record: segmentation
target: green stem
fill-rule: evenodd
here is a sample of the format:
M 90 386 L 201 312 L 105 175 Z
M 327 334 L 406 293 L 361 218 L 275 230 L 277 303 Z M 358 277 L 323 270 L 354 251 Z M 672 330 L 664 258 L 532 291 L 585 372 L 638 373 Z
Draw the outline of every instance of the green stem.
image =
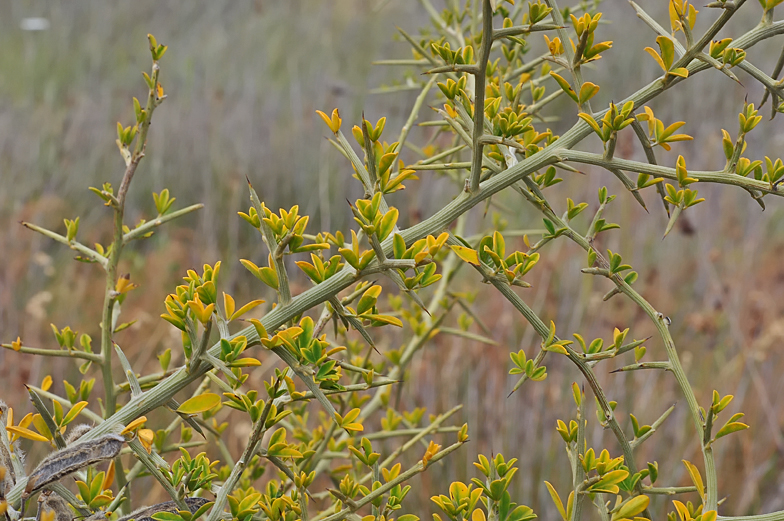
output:
M 580 521 L 585 495 L 579 493 L 579 488 L 586 476 L 580 458 L 583 455 L 585 447 L 585 433 L 587 421 L 585 417 L 585 397 L 584 392 L 580 391 L 581 399 L 577 411 L 577 418 L 578 426 L 577 437 L 572 458 L 572 466 L 573 476 L 572 485 L 575 493 L 574 506 L 569 521 Z
M 670 70 L 688 66 L 698 53 L 702 52 L 706 45 L 708 45 L 716 35 L 735 13 L 747 0 L 735 0 L 732 7 L 727 6 L 719 17 L 703 35 L 698 41 L 689 47 L 686 52 L 671 68 Z
M 648 316 L 655 326 L 664 343 L 670 365 L 670 369 L 675 377 L 679 387 L 686 400 L 695 429 L 701 440 L 703 433 L 703 425 L 700 413 L 700 409 L 694 393 L 679 359 L 677 351 L 664 316 L 653 308 L 640 294 L 618 277 L 619 281 L 614 279 L 620 290 L 641 308 Z M 716 510 L 718 498 L 717 477 L 712 447 L 708 444 L 700 443 L 703 455 L 706 477 L 706 495 L 704 511 Z
M 582 357 L 568 346 L 566 346 L 568 357 L 578 368 L 585 378 L 592 390 L 613 433 L 621 446 L 624 456 L 624 460 L 631 474 L 637 473 L 637 469 L 634 459 L 632 449 L 626 436 L 614 416 L 613 411 L 605 394 L 590 366 Z M 473 267 L 504 296 L 525 318 L 534 328 L 538 335 L 544 339 L 548 338 L 550 332 L 549 328 L 523 300 L 513 291 L 512 287 L 499 277 L 493 276 L 492 271 L 482 263 Z M 451 246 L 461 246 L 462 244 L 451 236 L 446 242 Z
M 489 0 L 482 0 L 483 10 L 482 19 L 483 23 L 482 38 L 478 59 L 478 70 L 473 73 L 475 77 L 473 126 L 472 143 L 473 153 L 469 188 L 470 194 L 479 192 L 483 153 L 483 145 L 481 141 L 484 129 L 484 120 L 486 74 L 493 38 L 493 30 L 492 21 L 493 11 Z
M 736 66 L 746 72 L 764 86 L 766 87 L 766 93 L 772 93 L 779 98 L 784 97 L 784 89 L 780 83 L 745 59 Z
M 0 344 L 1 347 L 27 354 L 31 354 L 44 356 L 59 357 L 75 358 L 87 360 L 99 364 L 101 364 L 103 360 L 100 355 L 76 350 L 35 348 L 33 347 L 21 346 L 17 349 L 10 344 Z
M 153 231 L 154 229 L 163 224 L 177 218 L 188 214 L 204 207 L 204 204 L 198 203 L 187 207 L 164 215 L 160 215 L 154 219 L 143 224 L 135 228 L 124 234 L 123 239 L 123 243 L 126 244 L 131 241 L 140 238 Z
M 696 486 L 672 487 L 650 487 L 644 486 L 643 489 L 644 493 L 648 494 L 663 495 L 673 495 L 685 493 L 689 493 L 696 492 L 697 490 Z
M 49 238 L 68 246 L 86 257 L 90 260 L 99 264 L 105 269 L 107 269 L 108 263 L 108 259 L 90 248 L 74 240 L 70 240 L 66 237 L 57 233 L 27 222 L 21 222 L 22 225 L 29 229 L 37 232 Z
M 718 521 L 784 521 L 784 511 L 777 511 L 771 513 L 765 514 L 745 516 L 718 516 Z
M 398 457 L 414 446 L 427 435 L 438 431 L 442 423 L 462 408 L 462 405 L 458 405 L 446 412 L 441 414 L 432 421 L 430 425 L 422 429 L 414 436 L 404 444 L 399 447 L 387 457 L 384 461 L 379 464 L 379 468 L 388 468 L 394 461 Z M 367 473 L 360 481 L 365 483 L 372 475 Z
M 148 92 L 148 97 L 145 110 L 146 115 L 139 130 L 134 151 L 128 163 L 116 196 L 117 203 L 113 207 L 114 211 L 113 238 L 112 244 L 106 267 L 106 283 L 101 325 L 101 354 L 103 363 L 101 367 L 105 391 L 105 398 L 104 409 L 107 418 L 116 412 L 116 398 L 112 373 L 113 329 L 113 313 L 116 300 L 118 296 L 115 290 L 117 280 L 118 266 L 124 243 L 123 238 L 123 223 L 126 198 L 131 182 L 141 160 L 145 153 L 147 136 L 153 113 L 158 103 L 155 90 L 157 86 L 160 69 L 158 63 L 154 60 L 152 70 L 152 86 Z M 116 464 L 120 470 L 119 459 Z M 123 474 L 119 471 L 118 476 Z
M 416 436 L 429 427 L 423 428 L 402 429 L 391 431 L 381 431 L 364 435 L 368 440 L 385 439 L 396 437 Z M 445 427 L 441 427 L 436 429 L 430 429 L 430 432 L 435 433 L 449 433 L 458 432 L 461 427 L 453 426 L 449 426 Z
M 601 155 L 582 151 L 561 149 L 557 154 L 561 160 L 594 165 L 610 170 L 614 169 L 624 171 L 638 172 L 677 181 L 676 169 L 668 167 L 619 158 L 608 160 Z M 784 196 L 784 191 L 774 190 L 769 183 L 722 171 L 696 171 L 689 170 L 689 176 L 702 182 L 732 185 L 748 190 L 754 190 L 773 195 Z
M 186 503 L 180 498 L 176 490 L 159 469 L 156 463 L 137 438 L 128 443 L 128 445 L 148 471 L 162 486 L 181 510 L 188 510 Z M 120 488 L 126 485 L 123 484 Z
M 345 519 L 348 515 L 353 513 L 370 503 L 376 498 L 384 494 L 396 486 L 412 478 L 413 476 L 422 472 L 427 468 L 419 461 L 411 468 L 407 470 L 361 499 L 355 502 L 354 505 L 344 508 L 338 512 L 326 517 L 321 521 L 339 521 Z M 464 442 L 459 441 L 436 453 L 428 463 L 428 467 L 462 446 Z
M 221 487 L 217 495 L 213 506 L 206 521 L 216 521 L 222 517 L 223 509 L 228 497 L 255 453 L 258 445 L 266 431 L 265 425 L 273 402 L 270 398 L 267 402 L 258 420 L 254 425 L 254 429 L 240 459 L 233 468 L 229 476 Z
M 398 143 L 398 150 L 402 150 L 407 138 L 409 132 L 417 118 L 421 107 L 429 92 L 433 86 L 437 77 L 433 76 L 426 84 L 416 99 L 408 118 L 402 128 L 397 141 Z
M 265 216 L 261 201 L 252 185 L 248 182 L 251 202 L 259 217 L 260 221 L 260 230 L 270 254 L 271 260 L 278 277 L 278 286 L 277 290 L 279 298 L 279 305 L 288 305 L 291 301 L 291 294 L 287 272 L 283 257 L 282 255 L 277 255 L 278 244 L 274 232 L 264 220 Z
M 631 442 L 632 449 L 635 449 L 646 440 L 656 432 L 659 427 L 673 411 L 676 405 L 673 405 L 665 411 L 652 425 L 651 423 L 651 429 L 640 437 L 633 440 Z
M 665 345 L 667 353 L 670 369 L 674 375 L 682 393 L 685 397 L 698 435 L 702 439 L 703 427 L 698 404 L 692 388 L 689 383 L 679 359 L 673 340 L 669 332 L 665 316 L 654 309 L 645 299 L 623 280 L 619 274 L 609 276 L 621 292 L 625 294 L 643 310 L 654 324 Z M 714 459 L 711 446 L 701 443 L 706 474 L 706 490 L 705 511 L 716 510 L 717 504 L 717 479 Z M 589 240 L 575 232 L 549 209 L 549 205 L 539 205 L 543 213 L 554 222 L 556 227 L 568 230 L 563 234 L 570 238 L 588 252 L 591 247 Z M 597 261 L 604 268 L 609 267 L 605 258 L 597 251 Z M 510 295 L 518 296 L 509 289 Z
M 583 81 L 579 65 L 575 65 L 575 53 L 571 46 L 571 42 L 568 34 L 564 28 L 565 25 L 562 14 L 557 4 L 556 0 L 545 0 L 548 7 L 552 8 L 551 15 L 555 25 L 559 27 L 556 31 L 562 43 L 566 57 L 567 67 L 572 76 L 575 85 L 574 92 L 579 93 L 583 84 Z M 589 101 L 586 101 L 580 105 L 580 110 L 591 115 L 594 115 Z
M 554 30 L 562 29 L 564 27 L 554 24 L 538 24 L 528 25 L 514 26 L 493 31 L 493 39 L 495 40 L 512 36 L 526 35 L 532 32 Z

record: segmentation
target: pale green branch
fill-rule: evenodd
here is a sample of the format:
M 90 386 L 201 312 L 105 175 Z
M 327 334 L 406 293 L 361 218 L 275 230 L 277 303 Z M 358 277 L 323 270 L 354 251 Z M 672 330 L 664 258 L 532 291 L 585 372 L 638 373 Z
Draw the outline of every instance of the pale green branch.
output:
M 69 241 L 66 237 L 57 233 L 27 222 L 21 222 L 22 225 L 29 229 L 37 232 L 47 237 L 67 246 L 83 255 L 88 259 L 99 264 L 105 269 L 107 268 L 109 259 L 88 247 L 74 240 Z
M 187 207 L 164 215 L 160 215 L 154 219 L 143 224 L 131 230 L 123 235 L 123 244 L 126 244 L 131 241 L 140 238 L 154 230 L 157 227 L 165 223 L 200 209 L 204 207 L 204 204 L 198 203 Z

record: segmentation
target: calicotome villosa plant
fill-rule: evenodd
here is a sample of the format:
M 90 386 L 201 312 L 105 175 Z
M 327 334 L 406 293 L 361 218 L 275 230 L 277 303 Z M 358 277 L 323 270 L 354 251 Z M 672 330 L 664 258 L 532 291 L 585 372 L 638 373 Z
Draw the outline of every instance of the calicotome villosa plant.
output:
M 747 136 L 762 119 L 753 103 L 743 103 L 735 133 L 721 130 L 726 166 L 721 172 L 689 169 L 683 156 L 658 161 L 656 147 L 669 151 L 670 143 L 693 139 L 677 132 L 685 122 L 661 122 L 646 103 L 668 90 L 684 88 L 694 74 L 710 69 L 735 81 L 739 69 L 764 85 L 773 113 L 784 110 L 784 89 L 778 80 L 784 53 L 771 77 L 751 63 L 746 54 L 756 43 L 784 32 L 784 22 L 773 21 L 778 0 L 715 0 L 699 11 L 687 0 L 669 0 L 669 18 L 663 26 L 632 1 L 639 18 L 655 33 L 655 44 L 645 50 L 663 71 L 657 79 L 609 107 L 591 107 L 600 86 L 584 78 L 585 66 L 612 50 L 612 42 L 602 40 L 598 2 L 584 1 L 568 9 L 559 8 L 554 1 L 449 0 L 440 12 L 427 0 L 421 0 L 433 23 L 419 38 L 400 31 L 413 50 L 413 58 L 386 62 L 421 69 L 420 93 L 394 143 L 382 140 L 386 120 L 362 121 L 347 134 L 338 111 L 318 112 L 332 134 L 330 141 L 349 161 L 365 195 L 349 205 L 357 226 L 349 231 L 306 232 L 308 218 L 294 207 L 273 212 L 249 184 L 250 208 L 238 214 L 258 231 L 269 252 L 267 258 L 239 262 L 275 294 L 276 304 L 265 308 L 261 299 L 239 305 L 231 295 L 218 292 L 221 263 L 186 272 L 183 283 L 166 297 L 163 318 L 182 333 L 182 354 L 166 351 L 159 356 L 161 372 L 138 375 L 114 339 L 129 323 L 120 322 L 122 303 L 136 285 L 117 269 L 125 247 L 151 235 L 159 225 L 199 209 L 199 204 L 176 210 L 168 190 L 153 195 L 158 216 L 129 228 L 124 221 L 126 195 L 145 153 L 152 116 L 166 98 L 158 76 L 166 48 L 149 35 L 152 71 L 143 75 L 148 91 L 144 103 L 134 98 L 135 122 L 117 127 L 117 144 L 126 167 L 119 185 L 90 188 L 112 212 L 112 237 L 91 247 L 78 241 L 79 219 L 65 220 L 65 235 L 25 222 L 27 227 L 75 250 L 80 261 L 96 264 L 105 272 L 106 283 L 98 349 L 88 334 L 53 326 L 58 348 L 28 347 L 19 338 L 2 346 L 25 353 L 80 360 L 81 382 L 64 382 L 65 396 L 50 393 L 51 377 L 28 389 L 36 411 L 19 419 L 3 404 L 0 426 L 0 513 L 9 521 L 21 520 L 36 493 L 40 520 L 119 517 L 164 521 L 237 520 L 418 520 L 418 516 L 397 513 L 412 488 L 405 482 L 468 442 L 468 426 L 449 426 L 447 421 L 458 408 L 425 419 L 423 409 L 400 411 L 388 391 L 402 379 L 414 355 L 437 334 L 456 307 L 472 312 L 464 294 L 449 291 L 458 270 L 467 265 L 477 272 L 472 279 L 493 285 L 542 337 L 539 351 L 510 353 L 517 391 L 526 380 L 546 380 L 545 357 L 564 356 L 580 370 L 587 385 L 574 383 L 575 417 L 556 423 L 571 465 L 572 487 L 566 492 L 544 482 L 563 521 L 580 520 L 591 503 L 602 520 L 651 519 L 650 496 L 689 494 L 692 501 L 674 500 L 670 519 L 715 521 L 721 503 L 712 446 L 728 435 L 749 427 L 724 411 L 733 398 L 714 390 L 711 404 L 699 405 L 682 366 L 666 318 L 633 288 L 638 275 L 617 253 L 598 247 L 606 233 L 620 225 L 607 222 L 602 213 L 616 197 L 603 187 L 588 226 L 574 224 L 588 202 L 550 202 L 548 188 L 564 180 L 558 175 L 586 164 L 605 168 L 644 207 L 643 192 L 656 192 L 669 216 L 665 237 L 683 211 L 703 201 L 695 187 L 702 183 L 735 184 L 763 205 L 765 195 L 781 196 L 783 160 L 744 158 Z M 664 346 L 657 361 L 647 361 L 644 340 L 632 340 L 628 329 L 614 331 L 610 342 L 561 336 L 556 325 L 537 316 L 519 292 L 548 242 L 570 240 L 586 250 L 585 275 L 607 278 L 610 288 L 604 299 L 623 296 L 650 318 Z M 622 370 L 663 369 L 676 378 L 702 451 L 702 469 L 684 460 L 693 487 L 676 487 L 658 483 L 658 464 L 635 459 L 635 449 L 651 437 L 674 408 L 670 407 L 651 425 L 643 425 L 631 414 L 633 433 L 621 428 L 612 402 L 594 376 L 597 363 L 617 357 L 630 358 Z M 532 509 L 512 501 L 508 490 L 517 461 L 498 455 L 475 462 L 479 475 L 469 484 L 455 482 L 433 501 L 450 521 L 522 521 L 536 517 Z M 474 239 L 461 237 L 471 208 L 510 188 L 542 214 L 545 231 L 536 243 L 525 236 L 523 251 L 508 247 L 501 228 Z M 389 203 L 421 170 L 448 174 L 457 183 L 452 201 L 407 229 L 397 227 L 399 211 Z M 220 436 L 228 424 L 215 421 L 220 407 L 232 408 L 253 423 L 243 454 L 231 454 Z M 595 396 L 597 421 L 612 432 L 617 442 L 608 448 L 587 446 L 587 391 Z M 413 146 L 407 140 L 426 100 L 440 98 L 429 141 Z M 735 38 L 714 39 L 740 9 L 759 9 L 761 23 Z M 573 119 L 573 126 L 559 137 L 546 127 L 548 105 L 564 96 L 571 108 L 559 116 Z M 18 441 L 21 437 L 49 445 L 56 450 L 27 471 Z M 634 133 L 645 151 L 647 163 L 615 156 L 620 132 Z M 172 500 L 149 506 L 134 482 L 143 475 L 154 477 Z M 402 326 L 406 340 L 401 348 L 378 353 L 377 330 Z M 263 389 L 249 388 L 248 374 L 274 355 L 283 368 L 271 370 Z M 171 424 L 154 430 L 145 416 L 159 408 L 171 410 Z M 294 296 L 289 279 L 294 269 L 308 277 L 313 287 Z M 406 296 L 382 301 L 378 277 L 386 277 Z M 603 154 L 574 149 L 595 134 L 603 145 Z M 388 455 L 375 451 L 373 442 L 402 439 Z M 714 19 L 704 34 L 693 33 L 698 15 Z M 204 446 L 220 454 L 220 462 L 187 450 Z M 534 37 L 547 43 L 545 54 L 530 57 Z M 379 430 L 365 431 L 368 419 L 384 411 Z M 97 371 L 104 385 L 101 400 L 91 396 Z M 406 146 L 422 158 L 406 163 L 399 157 Z M 782 521 L 784 511 L 745 518 Z M 400 457 L 416 451 L 415 464 L 403 469 Z M 443 446 L 432 439 L 440 433 L 452 438 Z M 163 457 L 173 450 L 182 454 L 173 462 Z M 348 337 L 351 328 L 361 334 L 361 343 Z M 447 333 L 478 337 L 456 327 Z M 129 515 L 131 502 L 146 507 Z M 79 415 L 94 426 L 75 425 Z M 183 358 L 182 366 L 171 367 L 172 358 Z M 68 485 L 75 479 L 78 495 Z

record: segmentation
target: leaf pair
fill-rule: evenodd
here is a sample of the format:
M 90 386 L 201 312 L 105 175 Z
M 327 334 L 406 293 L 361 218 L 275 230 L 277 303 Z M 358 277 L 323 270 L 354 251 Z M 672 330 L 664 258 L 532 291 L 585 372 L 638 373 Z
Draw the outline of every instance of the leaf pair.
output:
M 600 88 L 599 86 L 591 82 L 584 82 L 580 88 L 579 94 L 574 91 L 574 90 L 566 79 L 554 72 L 549 72 L 550 76 L 554 79 L 565 93 L 572 99 L 580 105 L 582 105 L 588 101 L 597 94 Z
M 649 46 L 644 49 L 656 60 L 658 65 L 662 68 L 665 73 L 665 82 L 669 76 L 674 76 L 682 78 L 687 78 L 689 74 L 688 68 L 681 67 L 670 70 L 674 61 L 674 44 L 671 38 L 661 35 L 656 38 L 661 54 Z

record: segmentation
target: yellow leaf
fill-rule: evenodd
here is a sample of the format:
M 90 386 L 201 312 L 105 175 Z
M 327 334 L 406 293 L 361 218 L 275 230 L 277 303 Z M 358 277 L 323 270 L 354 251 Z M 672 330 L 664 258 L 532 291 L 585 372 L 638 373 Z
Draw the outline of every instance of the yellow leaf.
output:
M 327 125 L 327 126 L 331 128 L 331 121 L 329 117 L 322 111 L 320 110 L 316 110 L 316 112 L 322 119 Z
M 669 74 L 680 77 L 685 78 L 689 77 L 689 72 L 687 68 L 680 67 L 672 70 L 673 71 L 669 71 Z
M 385 324 L 387 324 L 403 328 L 403 323 L 399 318 L 388 315 L 379 314 L 375 314 L 365 313 L 362 317 Z
M 151 453 L 152 445 L 154 438 L 154 432 L 150 429 L 139 429 L 138 436 L 139 440 L 148 453 Z
M 560 354 L 567 355 L 568 355 L 568 352 L 564 346 L 560 344 L 556 343 L 546 347 L 545 350 Z
M 477 252 L 473 249 L 461 246 L 450 246 L 453 251 L 464 261 L 476 266 L 480 264 Z
M 675 32 L 680 29 L 681 25 L 679 19 L 679 15 L 684 13 L 679 13 L 677 7 L 673 1 L 669 1 L 669 16 L 671 24 L 671 31 Z
M 242 358 L 236 360 L 228 365 L 231 367 L 251 367 L 262 366 L 261 362 L 257 359 L 253 358 Z
M 21 437 L 35 441 L 39 441 L 48 442 L 49 440 L 45 437 L 35 432 L 25 428 L 16 426 L 7 426 L 8 431 Z
M 205 393 L 186 400 L 177 410 L 177 412 L 188 414 L 196 414 L 207 411 L 219 405 L 221 400 L 219 395 L 212 393 Z
M 11 343 L 12 349 L 16 351 L 20 351 L 22 346 L 22 342 L 20 337 L 18 336 L 16 340 Z
M 48 375 L 43 378 L 40 388 L 44 391 L 48 391 L 52 384 L 52 376 Z
M 687 508 L 682 502 L 673 499 L 673 503 L 679 516 L 682 521 L 686 521 L 691 519 L 690 513 Z
M 432 458 L 439 451 L 441 446 L 437 444 L 431 440 L 422 459 L 423 467 L 427 467 L 428 463 Z
M 33 418 L 33 413 L 29 413 L 23 417 L 18 426 L 23 428 L 27 428 L 32 422 Z M 13 411 L 9 408 L 9 425 L 13 424 L 12 419 L 13 421 Z
M 664 63 L 661 57 L 657 51 L 650 47 L 646 47 L 644 50 L 650 54 L 664 71 L 667 72 L 667 68 Z
M 585 82 L 580 88 L 579 97 L 579 102 L 584 103 L 593 97 L 600 90 L 599 86 L 593 83 L 589 82 Z
M 650 502 L 650 497 L 643 495 L 639 495 L 630 499 L 618 509 L 618 510 L 612 517 L 612 521 L 617 521 L 623 519 L 631 519 L 633 518 L 645 510 L 648 506 Z
M 250 319 L 249 320 L 256 330 L 257 334 L 258 334 L 260 339 L 266 339 L 268 335 L 265 328 L 259 319 Z
M 552 499 L 559 513 L 564 521 L 567 521 L 566 511 L 565 510 L 561 499 L 559 495 L 553 486 L 547 481 L 544 482 Z
M 72 422 L 81 411 L 88 405 L 88 401 L 80 401 L 72 406 L 68 413 L 64 417 L 61 425 L 63 426 L 67 425 Z
M 339 115 L 338 109 L 337 108 L 333 110 L 331 117 L 327 116 L 323 111 L 317 110 L 317 114 L 321 117 L 333 133 L 337 134 L 340 128 L 342 121 Z
M 224 292 L 223 294 L 224 300 L 224 309 L 227 317 L 231 317 L 234 313 L 235 307 L 235 301 L 232 296 Z
M 114 481 L 115 475 L 115 467 L 114 460 L 111 460 L 105 475 L 102 485 L 102 490 L 110 489 Z
M 694 464 L 686 460 L 682 460 L 701 498 L 705 498 L 705 491 L 703 482 L 699 471 Z
M 198 294 L 194 295 L 194 300 L 188 301 L 187 304 L 190 309 L 194 314 L 199 321 L 205 324 L 209 321 L 213 311 L 214 311 L 214 304 L 212 303 L 206 306 L 205 307 Z
M 120 295 L 127 293 L 132 290 L 139 286 L 130 282 L 130 274 L 123 274 L 118 280 L 115 286 L 115 292 Z
M 332 122 L 331 128 L 336 135 L 340 128 L 342 121 L 339 115 L 338 109 L 336 108 L 332 111 L 331 120 L 331 124 Z
M 717 517 L 717 512 L 716 510 L 713 510 L 703 513 L 702 518 L 703 521 L 716 521 Z
M 146 416 L 142 416 L 137 418 L 131 422 L 121 431 L 121 435 L 129 434 L 143 425 L 147 420 Z
M 45 422 L 40 414 L 35 414 L 32 418 L 32 422 L 38 432 L 40 433 L 49 440 L 52 440 L 53 436 Z
M 246 304 L 239 309 L 228 316 L 228 319 L 231 320 L 238 318 L 252 309 L 265 302 L 264 300 L 258 299 L 250 302 Z

